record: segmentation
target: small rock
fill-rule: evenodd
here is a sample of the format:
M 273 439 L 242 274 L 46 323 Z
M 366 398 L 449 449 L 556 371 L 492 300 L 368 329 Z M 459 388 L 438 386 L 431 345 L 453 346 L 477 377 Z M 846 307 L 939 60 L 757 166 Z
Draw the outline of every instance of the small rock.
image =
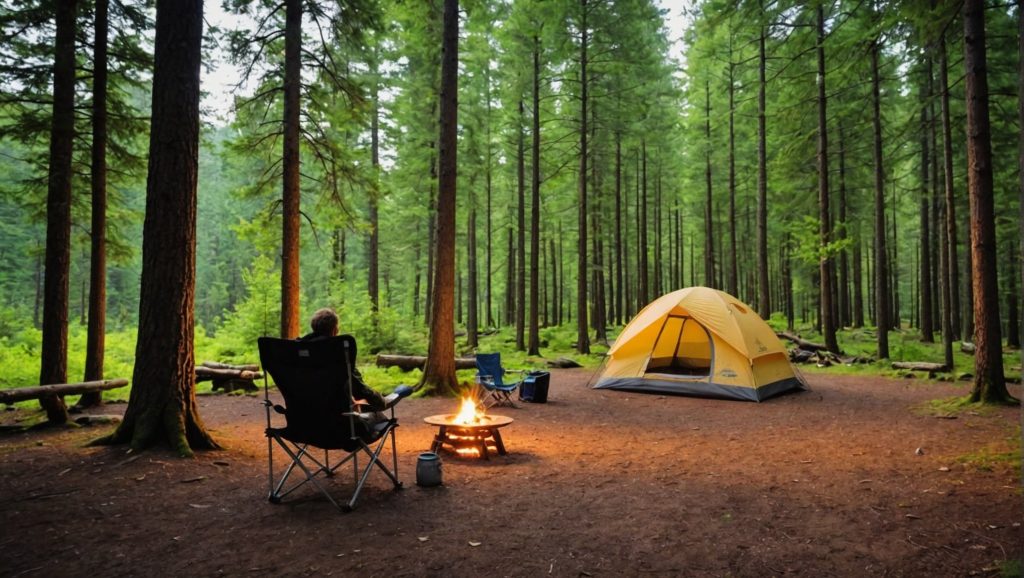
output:
M 920 447 L 919 447 L 915 450 L 915 454 L 920 456 L 925 454 L 924 450 Z
M 477 547 L 481 545 L 483 543 L 476 541 L 469 541 L 468 544 L 472 547 Z
M 950 470 L 950 468 L 945 466 L 943 466 L 939 468 L 939 471 L 944 472 L 949 472 Z

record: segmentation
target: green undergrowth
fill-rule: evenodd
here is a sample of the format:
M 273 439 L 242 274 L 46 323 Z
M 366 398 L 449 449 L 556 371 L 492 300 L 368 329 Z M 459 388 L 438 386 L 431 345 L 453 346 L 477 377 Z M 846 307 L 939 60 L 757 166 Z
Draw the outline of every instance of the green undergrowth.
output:
M 927 372 L 892 369 L 892 362 L 919 362 L 944 363 L 944 354 L 940 334 L 935 334 L 936 343 L 921 342 L 921 333 L 911 327 L 889 332 L 889 360 L 875 361 L 877 350 L 877 333 L 873 327 L 843 329 L 837 333 L 837 340 L 844 357 L 868 359 L 868 363 L 843 363 L 820 368 L 812 363 L 800 365 L 800 370 L 810 373 L 853 375 L 867 375 L 903 378 L 911 375 L 920 379 L 930 379 Z M 960 351 L 960 342 L 954 342 L 954 366 L 952 371 L 935 374 L 931 379 L 948 382 L 955 381 L 965 373 L 974 374 L 974 357 Z M 1021 359 L 1019 350 L 1005 349 L 1003 355 L 1006 376 L 1021 376 Z M 809 341 L 823 343 L 825 338 L 810 325 L 796 325 L 796 334 Z M 777 313 L 768 323 L 778 332 L 786 329 L 786 319 Z
M 341 307 L 343 331 L 355 334 L 360 344 L 358 365 L 366 382 L 383 393 L 388 393 L 401 384 L 416 385 L 423 374 L 418 370 L 404 372 L 397 368 L 382 368 L 375 365 L 376 353 L 424 356 L 427 350 L 428 332 L 422 324 L 404 322 L 389 312 L 381 312 L 376 330 L 369 316 L 358 316 L 350 308 Z M 536 370 L 548 368 L 548 361 L 564 357 L 573 360 L 591 372 L 597 372 L 621 327 L 609 328 L 608 344 L 591 343 L 591 354 L 579 355 L 575 348 L 577 330 L 574 324 L 540 328 L 540 356 L 531 356 L 515 348 L 515 330 L 511 327 L 482 331 L 477 348 L 469 348 L 465 334 L 456 337 L 456 351 L 459 356 L 470 356 L 477 352 L 500 352 L 504 368 L 511 370 Z M 262 330 L 256 323 L 244 323 L 241 317 L 227 319 L 215 333 L 197 326 L 195 333 L 195 362 L 212 361 L 235 364 L 259 363 L 256 339 Z M 942 343 L 922 343 L 917 332 L 907 329 L 890 332 L 890 361 L 836 365 L 819 369 L 813 364 L 800 365 L 798 370 L 808 373 L 907 377 L 908 371 L 891 369 L 891 361 L 911 361 L 942 362 Z M 15 324 L 4 324 L 0 329 L 0 388 L 38 385 L 41 332 L 34 328 L 17 328 Z M 109 332 L 106 337 L 105 374 L 107 378 L 131 378 L 137 333 L 132 329 Z M 872 327 L 839 331 L 838 340 L 845 355 L 873 358 L 876 348 L 876 335 Z M 68 382 L 80 381 L 84 373 L 86 333 L 85 326 L 75 323 L 69 329 Z M 952 381 L 964 373 L 973 372 L 973 357 L 960 352 L 956 343 L 954 372 L 934 376 L 936 380 Z M 1006 351 L 1004 361 L 1009 376 L 1020 372 L 1018 351 Z M 798 325 L 795 330 L 805 339 L 818 342 L 824 341 L 809 325 Z M 104 392 L 104 400 L 128 400 L 129 387 Z M 474 383 L 475 370 L 459 370 L 457 380 L 468 387 Z M 785 318 L 777 314 L 768 321 L 777 332 L 786 329 Z M 211 382 L 197 383 L 198 394 L 211 394 Z M 16 405 L 37 408 L 38 402 L 28 401 Z M 928 378 L 927 373 L 915 372 L 913 377 Z
M 955 397 L 941 398 L 927 401 L 917 408 L 919 414 L 940 417 L 947 417 L 963 415 L 984 416 L 988 416 L 995 412 L 995 406 L 975 402 L 971 402 L 969 396 L 953 396 Z
M 956 458 L 957 462 L 969 467 L 983 471 L 992 471 L 997 469 L 1018 467 L 1021 463 L 1021 449 L 1018 441 L 1016 448 L 1008 450 L 985 447 L 971 453 L 962 455 Z

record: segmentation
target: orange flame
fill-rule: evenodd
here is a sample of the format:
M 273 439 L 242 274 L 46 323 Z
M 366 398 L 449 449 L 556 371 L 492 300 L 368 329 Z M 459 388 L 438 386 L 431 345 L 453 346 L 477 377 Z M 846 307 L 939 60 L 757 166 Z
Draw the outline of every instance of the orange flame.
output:
M 458 413 L 453 420 L 453 424 L 468 425 L 479 424 L 484 413 L 479 410 L 475 401 L 471 397 L 467 396 L 462 398 L 460 409 Z

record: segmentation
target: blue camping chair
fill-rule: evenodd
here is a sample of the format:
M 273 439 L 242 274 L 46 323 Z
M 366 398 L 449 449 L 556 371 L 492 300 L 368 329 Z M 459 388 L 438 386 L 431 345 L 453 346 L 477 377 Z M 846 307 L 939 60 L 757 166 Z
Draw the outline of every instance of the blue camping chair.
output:
M 504 375 L 511 372 L 504 369 L 501 364 L 500 353 L 476 353 L 476 364 L 478 372 L 476 378 L 477 383 L 486 393 L 480 403 L 486 408 L 496 405 L 506 404 L 515 407 L 511 394 L 521 385 L 522 379 L 513 383 L 505 383 Z M 521 370 L 516 372 L 522 374 Z

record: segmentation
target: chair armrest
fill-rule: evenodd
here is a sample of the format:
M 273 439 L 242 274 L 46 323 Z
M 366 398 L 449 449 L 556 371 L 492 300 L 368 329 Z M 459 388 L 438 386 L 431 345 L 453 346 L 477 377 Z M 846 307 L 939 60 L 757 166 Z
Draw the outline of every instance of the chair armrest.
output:
M 413 392 L 413 388 L 406 385 L 400 385 L 392 393 L 384 397 L 385 409 L 393 408 L 402 398 L 407 397 Z

